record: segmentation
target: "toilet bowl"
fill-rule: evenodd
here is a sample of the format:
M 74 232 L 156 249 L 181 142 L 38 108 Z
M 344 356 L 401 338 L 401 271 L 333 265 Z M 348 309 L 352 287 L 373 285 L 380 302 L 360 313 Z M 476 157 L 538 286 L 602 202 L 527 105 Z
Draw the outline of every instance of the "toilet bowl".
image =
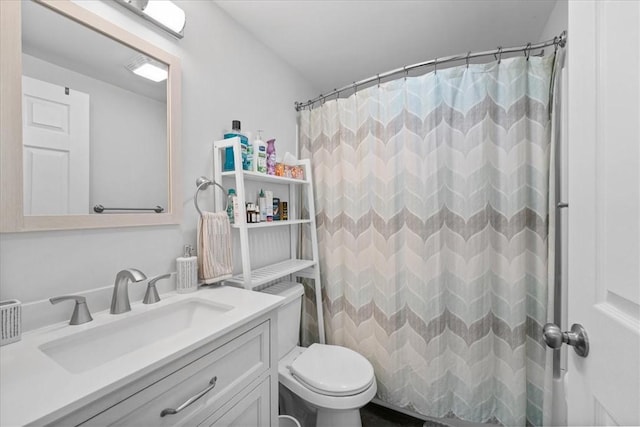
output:
M 351 427 L 361 427 L 361 423 L 359 409 L 368 403 L 375 396 L 377 389 L 373 368 L 369 361 L 358 353 L 345 347 L 322 344 L 313 344 L 307 348 L 297 346 L 299 336 L 301 303 L 304 290 L 300 283 L 282 282 L 261 291 L 285 297 L 285 301 L 278 311 L 279 383 L 300 399 L 315 410 L 315 426 L 320 427 L 338 426 Z

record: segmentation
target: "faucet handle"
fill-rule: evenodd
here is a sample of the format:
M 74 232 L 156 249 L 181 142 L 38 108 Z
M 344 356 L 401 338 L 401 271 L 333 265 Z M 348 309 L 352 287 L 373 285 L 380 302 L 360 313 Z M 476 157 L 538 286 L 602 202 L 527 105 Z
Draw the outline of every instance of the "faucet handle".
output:
M 152 304 L 160 301 L 160 298 L 156 288 L 155 283 L 159 280 L 163 279 L 168 278 L 173 274 L 171 273 L 167 273 L 165 274 L 159 275 L 152 278 L 148 281 L 148 285 L 143 301 L 144 304 Z
M 49 300 L 52 304 L 56 304 L 62 301 L 71 300 L 75 300 L 75 304 L 74 308 L 69 324 L 72 325 L 78 325 L 92 321 L 93 319 L 86 303 L 86 298 L 82 296 L 70 295 L 61 296 L 50 298 Z

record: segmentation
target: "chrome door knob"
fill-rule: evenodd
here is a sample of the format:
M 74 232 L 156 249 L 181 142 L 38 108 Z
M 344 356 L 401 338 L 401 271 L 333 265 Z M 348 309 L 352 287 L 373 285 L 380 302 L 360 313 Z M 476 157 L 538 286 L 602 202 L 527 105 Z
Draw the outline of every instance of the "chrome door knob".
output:
M 582 357 L 587 357 L 589 350 L 589 343 L 587 334 L 584 328 L 579 324 L 573 324 L 570 331 L 562 332 L 560 328 L 556 325 L 551 323 L 546 323 L 543 328 L 543 338 L 545 342 L 550 348 L 557 349 L 564 343 L 574 347 L 575 352 Z

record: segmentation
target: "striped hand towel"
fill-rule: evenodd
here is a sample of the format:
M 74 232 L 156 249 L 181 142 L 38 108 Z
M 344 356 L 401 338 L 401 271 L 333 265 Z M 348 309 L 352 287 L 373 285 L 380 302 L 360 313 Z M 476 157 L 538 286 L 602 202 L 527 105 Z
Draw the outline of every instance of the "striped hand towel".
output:
M 198 277 L 206 284 L 214 283 L 231 277 L 233 267 L 231 245 L 231 230 L 229 220 L 226 212 L 203 212 L 198 223 L 198 249 L 197 253 L 198 263 Z

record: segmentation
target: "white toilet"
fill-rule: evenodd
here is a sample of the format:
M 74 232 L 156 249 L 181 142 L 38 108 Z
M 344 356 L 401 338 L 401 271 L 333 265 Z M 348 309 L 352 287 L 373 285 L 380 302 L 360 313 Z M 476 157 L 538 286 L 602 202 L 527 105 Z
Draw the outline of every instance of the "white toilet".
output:
M 377 390 L 373 367 L 367 359 L 358 353 L 344 347 L 321 344 L 313 344 L 307 348 L 298 346 L 302 297 L 305 290 L 300 283 L 282 282 L 262 290 L 262 292 L 283 296 L 285 300 L 278 313 L 278 335 L 279 379 L 280 385 L 295 395 L 316 412 L 315 426 L 320 427 L 361 427 L 361 422 L 359 409 L 371 401 Z

